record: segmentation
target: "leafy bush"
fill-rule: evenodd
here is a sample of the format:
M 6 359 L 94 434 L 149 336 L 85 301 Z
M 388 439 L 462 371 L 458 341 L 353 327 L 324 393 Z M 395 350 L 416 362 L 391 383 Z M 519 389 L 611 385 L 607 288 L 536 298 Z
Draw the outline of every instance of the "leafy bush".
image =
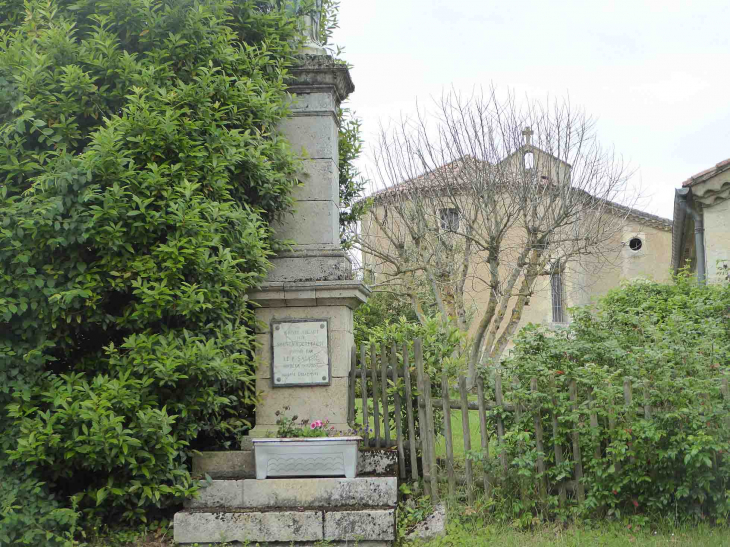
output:
M 403 322 L 414 325 L 419 322 L 411 304 L 392 294 L 380 292 L 374 292 L 365 304 L 358 307 L 354 315 L 354 337 L 357 345 L 369 339 L 371 335 L 381 331 L 377 330 L 385 325 L 399 324 Z
M 730 371 L 730 286 L 702 287 L 683 274 L 672 284 L 637 282 L 612 292 L 594 308 L 574 311 L 574 322 L 566 332 L 556 333 L 533 326 L 524 329 L 517 338 L 514 353 L 505 365 L 504 375 L 510 379 L 512 392 L 506 396 L 525 409 L 542 408 L 542 425 L 545 432 L 544 449 L 551 492 L 545 505 L 538 500 L 539 477 L 534 468 L 538 457 L 533 412 L 524 412 L 518 421 L 509 412 L 502 415 L 509 420 L 503 451 L 510 462 L 510 473 L 502 480 L 497 493 L 509 507 L 507 519 L 521 513 L 529 524 L 533 512 L 567 514 L 557 510 L 557 484 L 573 474 L 573 464 L 569 457 L 563 465 L 555 465 L 553 446 L 556 439 L 566 450 L 573 445 L 573 433 L 579 433 L 584 472 L 585 502 L 579 506 L 569 498 L 569 510 L 584 514 L 668 516 L 725 519 L 730 515 L 730 425 L 728 421 L 730 403 L 722 394 L 722 381 Z M 631 407 L 624 403 L 624 379 L 628 379 L 634 397 Z M 578 405 L 569 399 L 569 384 L 574 379 L 577 384 Z M 559 417 L 557 437 L 553 435 L 551 412 Z M 591 413 L 596 413 L 598 427 L 591 427 Z M 531 390 L 530 380 L 537 379 L 537 392 Z
M 144 519 L 148 509 L 178 502 L 195 491 L 186 466 L 191 450 L 200 444 L 226 446 L 248 428 L 255 400 L 252 320 L 245 292 L 265 277 L 274 244 L 267 222 L 290 207 L 296 164 L 286 142 L 272 130 L 287 111 L 285 76 L 296 44 L 296 25 L 268 2 L 209 0 L 29 0 L 23 17 L 17 17 L 18 2 L 0 3 L 0 264 L 0 457 L 23 463 L 33 477 L 17 485 L 18 496 L 30 494 L 43 481 L 67 505 L 70 495 L 87 514 Z M 47 518 L 61 518 L 53 508 Z
M 73 536 L 79 522 L 79 515 L 75 510 L 63 507 L 43 483 L 19 469 L 0 463 L 0 476 L 2 476 L 2 488 L 0 488 L 0 546 L 25 545 L 47 545 L 55 547 L 71 547 L 77 545 L 73 540 Z

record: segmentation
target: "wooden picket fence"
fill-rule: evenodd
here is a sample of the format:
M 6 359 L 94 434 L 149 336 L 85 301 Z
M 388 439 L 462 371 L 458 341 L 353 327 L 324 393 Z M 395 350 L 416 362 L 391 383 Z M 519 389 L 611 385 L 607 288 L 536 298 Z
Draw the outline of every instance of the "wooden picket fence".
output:
M 452 400 L 446 373 L 440 378 L 442 398 L 432 398 L 432 380 L 424 369 L 422 340 L 416 339 L 412 344 L 414 364 L 409 363 L 411 346 L 407 343 L 388 347 L 363 345 L 359 349 L 352 347 L 349 383 L 348 420 L 354 427 L 356 420 L 364 425 L 374 424 L 367 436 L 371 446 L 378 448 L 392 447 L 398 451 L 399 477 L 406 480 L 409 466 L 411 480 L 423 479 L 425 493 L 435 501 L 439 499 L 439 474 L 445 472 L 442 482 L 447 483 L 449 496 L 455 495 L 457 483 L 465 485 L 468 500 L 473 501 L 476 485 L 481 486 L 488 498 L 497 479 L 485 471 L 482 477 L 476 477 L 472 459 L 465 458 L 463 475 L 456 475 L 451 417 L 452 409 L 461 410 L 464 452 L 480 448 L 485 455 L 489 454 L 490 439 L 502 444 L 505 433 L 504 413 L 514 413 L 517 420 L 527 411 L 533 416 L 536 449 L 538 453 L 536 465 L 539 479 L 538 490 L 541 498 L 545 499 L 549 491 L 557 492 L 561 506 L 566 502 L 567 491 L 571 491 L 579 503 L 585 500 L 580 433 L 573 430 L 568 447 L 559 444 L 559 418 L 554 411 L 535 404 L 531 408 L 506 402 L 502 375 L 496 371 L 493 393 L 479 378 L 476 388 L 477 401 L 469 401 L 465 376 L 458 378 L 458 399 Z M 545 449 L 552 451 L 555 465 L 560 467 L 569 457 L 572 462 L 573 476 L 549 487 L 546 472 Z M 652 413 L 645 384 L 642 401 L 634 401 L 632 380 L 625 378 L 623 382 L 624 407 L 643 414 L 644 418 L 651 419 Z M 478 412 L 481 447 L 472 447 L 469 412 Z M 591 431 L 596 431 L 599 426 L 597 409 L 592 394 L 588 402 Z M 570 404 L 575 412 L 579 405 L 577 383 L 573 380 L 568 383 Z M 543 416 L 552 426 L 554 444 L 551 448 L 544 445 Z M 444 437 L 446 455 L 440 463 L 436 457 L 436 440 L 439 433 Z M 435 408 L 443 411 L 442 431 L 436 432 L 433 412 Z M 726 401 L 730 398 L 727 378 L 721 378 L 721 394 Z M 610 431 L 616 428 L 616 417 L 610 408 L 606 425 Z M 502 452 L 497 465 L 506 472 L 510 464 Z M 389 396 L 392 400 L 395 435 L 392 439 Z M 532 378 L 530 387 L 533 394 L 538 390 L 538 378 Z M 493 425 L 489 427 L 487 413 L 494 410 Z M 552 384 L 552 408 L 556 407 L 556 391 Z M 405 427 L 397 417 L 401 416 L 405 408 Z M 597 445 L 595 457 L 601 458 L 601 447 Z M 402 382 L 402 389 L 391 389 Z M 415 379 L 410 371 L 415 367 Z M 360 401 L 360 416 L 356 411 Z

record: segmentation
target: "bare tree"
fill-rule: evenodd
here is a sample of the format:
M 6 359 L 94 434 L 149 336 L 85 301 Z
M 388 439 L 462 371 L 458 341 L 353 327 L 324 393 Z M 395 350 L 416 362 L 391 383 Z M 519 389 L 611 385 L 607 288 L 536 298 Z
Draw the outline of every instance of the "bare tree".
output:
M 420 294 L 427 290 L 445 321 L 451 319 L 471 335 L 467 350 L 469 383 L 473 387 L 477 365 L 498 362 L 517 328 L 540 275 L 600 267 L 601 262 L 615 256 L 616 248 L 611 246 L 631 209 L 614 203 L 625 195 L 629 174 L 620 158 L 598 145 L 592 119 L 572 108 L 568 101 L 528 102 L 520 106 L 511 94 L 501 100 L 494 90 L 465 98 L 453 91 L 436 102 L 436 112 L 401 121 L 396 127 L 381 132 L 374 160 L 378 183 L 382 185 L 355 241 L 369 267 L 379 272 L 375 289 L 407 294 L 421 318 Z M 480 307 L 471 302 L 482 291 Z

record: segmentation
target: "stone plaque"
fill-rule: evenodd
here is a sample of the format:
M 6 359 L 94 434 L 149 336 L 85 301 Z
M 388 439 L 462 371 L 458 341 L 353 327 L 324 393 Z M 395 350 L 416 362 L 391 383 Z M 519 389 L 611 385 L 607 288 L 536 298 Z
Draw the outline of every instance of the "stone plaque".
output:
M 328 345 L 328 320 L 306 320 L 272 321 L 271 325 L 272 341 L 272 381 L 273 387 L 280 387 L 326 385 L 330 385 L 330 365 Z

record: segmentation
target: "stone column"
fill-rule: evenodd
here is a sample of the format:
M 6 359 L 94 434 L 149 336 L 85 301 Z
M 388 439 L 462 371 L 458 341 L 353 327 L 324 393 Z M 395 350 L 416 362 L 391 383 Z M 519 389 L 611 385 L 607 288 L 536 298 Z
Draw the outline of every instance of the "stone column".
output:
M 272 261 L 274 266 L 266 282 L 249 297 L 259 305 L 255 315 L 262 324 L 257 336 L 260 347 L 258 354 L 257 388 L 261 396 L 256 413 L 256 426 L 250 434 L 255 437 L 266 436 L 276 430 L 276 411 L 290 406 L 289 416 L 296 414 L 300 419 L 327 420 L 339 430 L 347 430 L 348 375 L 350 366 L 350 351 L 353 344 L 353 310 L 366 301 L 370 291 L 360 282 L 353 280 L 351 263 L 339 244 L 339 196 L 337 107 L 354 89 L 348 69 L 327 55 L 301 55 L 299 65 L 291 70 L 290 90 L 293 95 L 293 117 L 282 122 L 279 129 L 286 135 L 295 150 L 305 158 L 301 178 L 302 186 L 295 191 L 295 212 L 274 225 L 277 237 L 297 242 L 291 251 L 279 253 Z M 313 386 L 275 387 L 280 378 L 272 378 L 272 322 L 304 320 L 327 320 L 318 326 L 327 325 L 330 368 L 329 385 Z

